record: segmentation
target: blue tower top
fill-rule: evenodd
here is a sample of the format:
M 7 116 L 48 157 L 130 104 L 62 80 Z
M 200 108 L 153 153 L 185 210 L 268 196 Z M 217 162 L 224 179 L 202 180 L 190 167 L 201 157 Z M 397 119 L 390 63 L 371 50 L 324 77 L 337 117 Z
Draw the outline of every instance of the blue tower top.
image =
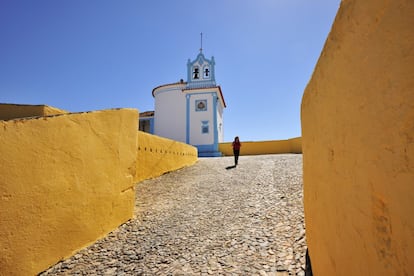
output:
M 196 59 L 192 61 L 188 58 L 187 67 L 187 89 L 201 88 L 214 87 L 216 86 L 215 77 L 215 68 L 214 70 L 215 63 L 213 55 L 210 59 L 206 59 L 203 54 L 201 48 L 199 53 L 196 58 Z

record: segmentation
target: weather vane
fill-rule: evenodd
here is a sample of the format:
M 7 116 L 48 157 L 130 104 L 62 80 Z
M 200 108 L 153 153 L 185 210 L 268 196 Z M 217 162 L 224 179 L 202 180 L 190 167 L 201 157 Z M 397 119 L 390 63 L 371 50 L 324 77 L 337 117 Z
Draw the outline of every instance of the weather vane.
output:
M 202 45 L 203 39 L 202 41 L 203 37 L 203 33 L 201 31 L 200 35 L 201 39 L 201 42 L 200 53 L 202 53 Z

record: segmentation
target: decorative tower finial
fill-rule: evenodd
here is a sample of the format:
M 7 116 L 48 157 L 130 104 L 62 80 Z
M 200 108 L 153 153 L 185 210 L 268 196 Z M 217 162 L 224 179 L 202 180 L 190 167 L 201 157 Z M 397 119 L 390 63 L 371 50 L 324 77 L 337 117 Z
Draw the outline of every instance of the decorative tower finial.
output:
M 203 39 L 202 41 L 203 35 L 202 31 L 200 34 L 201 38 L 201 42 L 200 53 L 202 53 L 202 45 Z

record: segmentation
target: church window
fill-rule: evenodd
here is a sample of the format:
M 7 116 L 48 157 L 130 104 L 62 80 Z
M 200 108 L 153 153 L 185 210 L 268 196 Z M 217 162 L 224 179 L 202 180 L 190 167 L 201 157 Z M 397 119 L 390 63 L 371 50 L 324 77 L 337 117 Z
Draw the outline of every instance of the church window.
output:
M 145 132 L 149 133 L 150 131 L 150 120 L 145 120 L 141 119 L 143 120 L 139 120 L 139 130 Z
M 199 69 L 196 65 L 196 67 L 194 67 L 193 72 L 193 79 L 199 79 Z
M 202 134 L 208 134 L 209 132 L 209 121 L 202 121 L 202 123 L 201 130 Z

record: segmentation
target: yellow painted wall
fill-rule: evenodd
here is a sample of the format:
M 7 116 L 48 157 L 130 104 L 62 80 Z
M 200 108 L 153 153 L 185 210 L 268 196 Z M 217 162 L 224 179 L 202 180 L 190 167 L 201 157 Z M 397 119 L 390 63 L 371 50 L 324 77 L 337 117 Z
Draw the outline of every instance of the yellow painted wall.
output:
M 288 139 L 289 143 L 289 147 L 290 147 L 289 153 L 302 153 L 302 139 L 301 137 L 297 137 L 297 138 Z
M 46 116 L 51 115 L 63 114 L 67 113 L 66 111 L 49 106 L 45 105 L 33 105 L 11 104 L 0 104 L 0 120 L 7 120 L 19 118 L 30 117 Z
M 251 142 L 247 142 L 241 141 L 242 145 L 240 151 L 240 155 L 253 155 L 270 154 L 293 153 L 301 153 L 302 151 L 301 140 L 301 136 L 296 138 L 285 140 L 261 141 Z M 219 143 L 219 151 L 225 156 L 233 156 L 232 142 L 225 143 Z
M 120 109 L 37 118 L 0 121 L 0 275 L 34 275 L 46 269 L 61 259 L 70 256 L 74 252 L 102 237 L 133 216 L 135 194 L 133 179 L 135 175 L 138 119 L 138 111 L 131 109 Z
M 414 55 L 414 1 L 363 0 L 343 0 L 328 38 L 302 100 L 302 135 L 304 178 L 304 194 L 306 234 L 314 275 L 412 275 L 414 271 Z
M 137 172 L 135 180 L 137 182 L 147 179 L 159 176 L 167 172 L 179 169 L 186 166 L 193 165 L 198 159 L 197 148 L 190 145 L 165 138 L 138 131 L 137 169 Z

